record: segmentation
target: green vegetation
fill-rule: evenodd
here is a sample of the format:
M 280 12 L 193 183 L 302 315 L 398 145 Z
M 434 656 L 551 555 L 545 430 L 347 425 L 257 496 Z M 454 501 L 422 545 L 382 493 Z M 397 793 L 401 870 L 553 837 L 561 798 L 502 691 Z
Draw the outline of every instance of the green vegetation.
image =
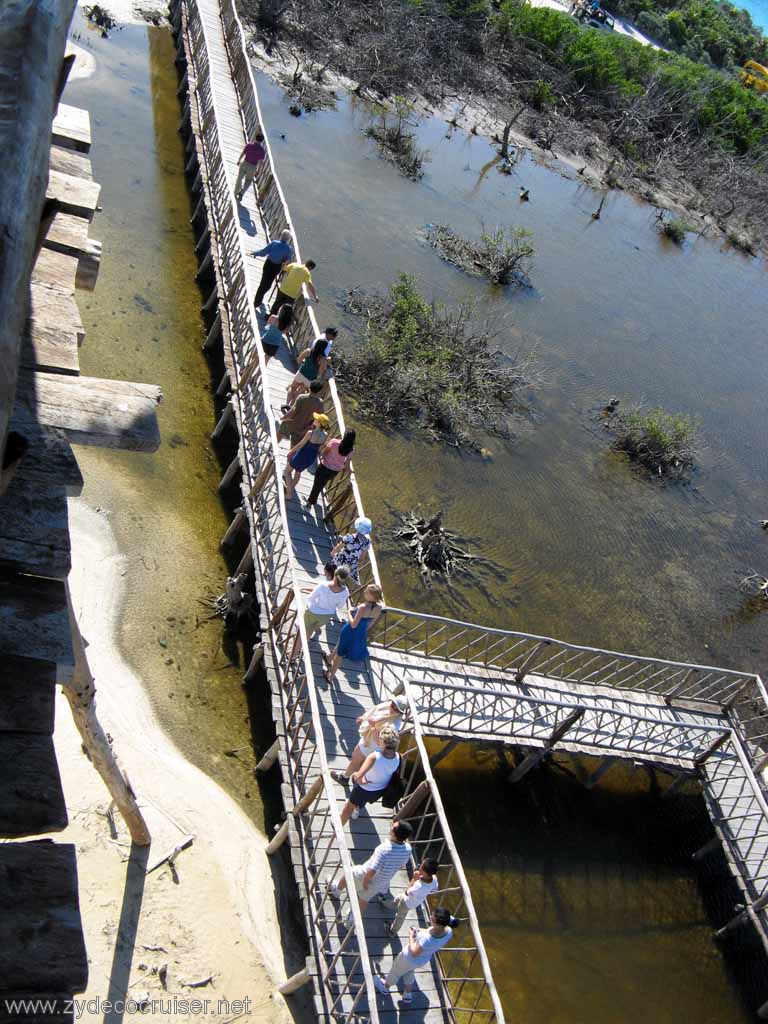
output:
M 661 219 L 659 225 L 659 231 L 664 235 L 679 246 L 684 242 L 687 232 L 691 230 L 690 225 L 680 219 L 674 218 L 667 220 Z
M 404 96 L 396 95 L 393 99 L 393 109 L 379 104 L 376 113 L 376 119 L 365 129 L 366 133 L 377 141 L 381 150 L 395 162 L 405 176 L 415 180 L 423 176 L 423 164 L 429 155 L 417 147 L 415 135 L 407 130 L 415 105 Z M 394 113 L 394 122 L 390 117 Z
M 357 413 L 382 425 L 400 428 L 420 428 L 433 437 L 458 447 L 464 446 L 479 450 L 482 433 L 510 437 L 508 418 L 523 407 L 524 393 L 532 386 L 533 358 L 531 353 L 508 359 L 497 352 L 495 344 L 499 326 L 478 318 L 476 306 L 467 302 L 453 309 L 425 300 L 412 277 L 401 273 L 386 296 L 366 295 L 358 291 L 349 292 L 347 310 L 365 318 L 365 338 L 357 348 L 342 348 L 335 359 L 339 382 L 355 401 Z
M 748 12 L 730 3 L 717 0 L 604 0 L 604 5 L 609 11 L 632 20 L 640 30 L 662 45 L 680 52 L 692 60 L 726 69 L 741 65 L 750 58 L 764 64 L 768 58 L 768 41 L 759 28 L 753 24 Z
M 694 465 L 699 437 L 699 425 L 692 417 L 668 413 L 657 407 L 644 412 L 639 406 L 633 410 L 624 414 L 612 413 L 607 425 L 615 435 L 614 447 L 653 473 L 660 475 L 682 475 Z
M 671 114 L 684 117 L 692 133 L 707 138 L 727 150 L 740 154 L 765 149 L 768 138 L 768 102 L 741 86 L 737 80 L 677 54 L 667 54 L 639 44 L 626 36 L 582 28 L 568 15 L 546 8 L 534 8 L 517 0 L 504 0 L 495 21 L 497 31 L 507 44 L 522 40 L 526 46 L 545 51 L 551 63 L 566 65 L 580 85 L 603 102 L 616 108 L 629 103 L 646 93 L 650 88 L 672 100 L 672 110 L 660 109 L 658 123 L 650 126 L 655 135 L 668 131 Z
M 437 249 L 442 258 L 468 273 L 488 277 L 494 284 L 506 285 L 512 282 L 523 285 L 528 284 L 528 273 L 535 250 L 530 231 L 521 227 L 508 229 L 498 226 L 491 231 L 483 230 L 480 240 L 476 242 L 462 238 L 445 225 L 433 225 L 427 233 L 428 241 Z

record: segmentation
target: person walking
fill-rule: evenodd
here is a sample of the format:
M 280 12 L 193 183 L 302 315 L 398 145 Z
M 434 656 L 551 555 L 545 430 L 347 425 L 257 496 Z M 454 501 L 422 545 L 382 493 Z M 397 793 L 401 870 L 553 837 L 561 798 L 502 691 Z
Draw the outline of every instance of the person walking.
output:
M 264 140 L 263 134 L 258 132 L 253 140 L 247 141 L 238 158 L 238 169 L 234 191 L 237 201 L 241 202 L 244 192 L 252 183 L 258 170 L 258 164 L 266 158 L 266 150 L 263 144 Z
M 265 362 L 268 363 L 270 359 L 276 355 L 286 340 L 286 334 L 293 318 L 293 310 L 292 306 L 285 304 L 279 308 L 278 314 L 268 317 L 266 329 L 261 337 L 261 344 L 265 354 Z
M 412 847 L 408 841 L 412 834 L 412 827 L 409 822 L 394 820 L 391 825 L 388 839 L 380 843 L 365 862 L 354 867 L 352 871 L 361 911 L 365 910 L 371 899 L 387 892 L 394 875 L 405 866 L 412 854 Z M 339 898 L 346 888 L 346 879 L 342 876 L 338 883 L 329 883 L 326 888 L 332 897 Z M 346 923 L 351 924 L 351 912 Z
M 427 966 L 433 956 L 451 940 L 454 930 L 460 922 L 445 907 L 438 907 L 431 914 L 429 927 L 424 929 L 410 928 L 408 946 L 395 959 L 386 977 L 377 972 L 373 979 L 376 990 L 383 994 L 388 994 L 390 988 L 402 979 L 404 988 L 402 1002 L 407 1005 L 412 1002 L 412 992 L 415 981 L 414 971 L 418 968 Z
M 357 818 L 362 807 L 380 801 L 392 777 L 399 769 L 401 760 L 398 750 L 400 737 L 398 731 L 391 725 L 384 725 L 379 732 L 379 740 L 380 748 L 366 757 L 360 769 L 349 776 L 354 784 L 340 815 L 342 826 L 351 818 Z
M 310 638 L 329 621 L 331 616 L 340 609 L 345 608 L 350 595 L 346 585 L 349 578 L 349 572 L 345 567 L 341 567 L 336 570 L 332 581 L 319 583 L 311 593 L 306 603 L 306 608 L 304 612 L 304 622 L 308 638 Z M 297 630 L 292 651 L 290 657 L 292 661 L 297 656 L 301 641 L 300 634 Z
M 279 239 L 271 241 L 264 248 L 249 254 L 254 258 L 262 256 L 266 257 L 263 266 L 261 279 L 254 297 L 254 304 L 256 308 L 260 307 L 266 295 L 269 291 L 284 265 L 293 260 L 292 237 L 290 230 L 286 229 L 281 232 Z
M 299 357 L 299 367 L 287 390 L 286 397 L 286 405 L 282 407 L 283 412 L 287 410 L 299 394 L 308 389 L 313 380 L 319 380 L 324 383 L 328 365 L 328 361 L 324 354 L 325 344 L 325 339 L 321 338 L 314 342 L 311 348 L 304 350 Z
M 389 937 L 396 937 L 407 915 L 410 910 L 415 910 L 425 902 L 429 896 L 436 892 L 439 886 L 437 876 L 439 865 L 437 860 L 433 858 L 424 858 L 412 876 L 409 884 L 404 893 L 396 898 L 396 915 L 388 930 Z
M 277 294 L 270 312 L 275 312 L 277 308 L 284 303 L 294 304 L 301 293 L 302 286 L 305 285 L 313 302 L 318 303 L 319 299 L 312 280 L 312 272 L 317 264 L 312 260 L 308 260 L 304 263 L 292 262 L 285 265 L 284 274 L 278 286 Z
M 402 728 L 406 706 L 402 700 L 395 698 L 379 703 L 356 719 L 360 739 L 353 751 L 345 771 L 331 771 L 332 779 L 346 786 L 354 772 L 358 771 L 368 756 L 381 748 L 380 743 L 380 731 L 386 725 L 392 726 L 399 735 Z
M 356 433 L 352 428 L 344 432 L 343 438 L 334 438 L 326 442 L 320 454 L 320 458 L 315 471 L 315 476 L 312 489 L 305 506 L 309 508 L 315 505 L 321 493 L 327 485 L 329 481 L 345 468 L 353 451 L 356 437 Z
M 383 610 L 381 587 L 372 583 L 364 590 L 364 602 L 357 606 L 350 622 L 344 624 L 341 630 L 338 642 L 328 661 L 329 667 L 322 673 L 329 685 L 333 684 L 337 672 L 344 658 L 354 661 L 364 661 L 368 656 L 367 637 L 369 628 L 376 623 Z
M 354 526 L 355 532 L 343 535 L 331 551 L 331 561 L 337 565 L 346 565 L 349 569 L 354 582 L 359 583 L 359 560 L 363 553 L 369 549 L 371 544 L 370 535 L 372 528 L 371 520 L 366 517 L 360 517 L 355 520 Z
M 313 415 L 314 424 L 313 428 L 307 431 L 301 441 L 290 450 L 287 457 L 287 462 L 284 473 L 285 494 L 287 501 L 292 499 L 302 472 L 314 465 L 320 448 L 327 438 L 327 431 L 330 424 L 327 416 L 321 412 Z
M 288 438 L 292 446 L 295 446 L 312 426 L 315 413 L 322 413 L 324 409 L 324 401 L 319 397 L 324 385 L 323 381 L 317 380 L 312 382 L 309 387 L 309 392 L 299 396 L 285 414 L 278 427 L 278 435 L 280 439 Z

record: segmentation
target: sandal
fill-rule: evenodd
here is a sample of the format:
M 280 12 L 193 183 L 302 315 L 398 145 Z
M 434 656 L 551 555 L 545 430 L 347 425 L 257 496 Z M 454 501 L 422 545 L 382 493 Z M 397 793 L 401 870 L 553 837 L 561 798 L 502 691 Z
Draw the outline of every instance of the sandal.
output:
M 349 782 L 349 777 L 344 773 L 340 771 L 336 770 L 332 770 L 330 773 L 332 779 L 337 782 L 343 785 L 347 785 Z
M 325 669 L 323 672 L 323 675 L 328 684 L 331 685 L 333 684 L 335 678 L 329 670 Z

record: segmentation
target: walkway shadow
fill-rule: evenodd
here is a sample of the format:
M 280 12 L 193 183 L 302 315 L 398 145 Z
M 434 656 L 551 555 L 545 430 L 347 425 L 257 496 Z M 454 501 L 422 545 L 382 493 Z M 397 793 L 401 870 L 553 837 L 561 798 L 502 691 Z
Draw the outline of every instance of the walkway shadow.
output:
M 128 991 L 136 937 L 146 879 L 146 869 L 151 847 L 139 847 L 133 843 L 127 864 L 126 879 L 109 980 L 109 986 L 106 998 L 110 1005 L 110 1010 L 104 1014 L 103 1024 L 121 1024 L 124 1016 L 124 1004 Z

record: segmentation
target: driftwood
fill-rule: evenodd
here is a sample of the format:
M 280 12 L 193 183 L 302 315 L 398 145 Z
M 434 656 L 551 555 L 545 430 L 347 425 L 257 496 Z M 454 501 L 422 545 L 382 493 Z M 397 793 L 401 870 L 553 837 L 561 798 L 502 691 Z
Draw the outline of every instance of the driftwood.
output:
M 402 524 L 395 532 L 395 537 L 406 541 L 412 552 L 425 583 L 429 586 L 436 575 L 448 579 L 458 571 L 466 568 L 476 557 L 463 549 L 457 544 L 452 533 L 444 528 L 442 510 L 428 520 L 411 512 L 402 516 Z
M 28 309 L 28 285 L 36 248 L 38 227 L 45 197 L 50 143 L 50 125 L 55 108 L 68 27 L 74 8 L 74 0 L 7 0 L 2 6 L 3 30 L 0 40 L 0 105 L 4 113 L 0 126 L 0 179 L 4 183 L 0 195 L 0 255 L 0 456 L 4 449 L 16 383 L 21 333 Z
M 259 624 L 258 611 L 255 595 L 244 590 L 248 577 L 246 573 L 241 573 L 235 577 L 228 577 L 225 586 L 225 592 L 214 599 L 211 603 L 214 609 L 213 617 L 221 617 L 227 625 L 237 625 L 245 621 L 258 628 Z

